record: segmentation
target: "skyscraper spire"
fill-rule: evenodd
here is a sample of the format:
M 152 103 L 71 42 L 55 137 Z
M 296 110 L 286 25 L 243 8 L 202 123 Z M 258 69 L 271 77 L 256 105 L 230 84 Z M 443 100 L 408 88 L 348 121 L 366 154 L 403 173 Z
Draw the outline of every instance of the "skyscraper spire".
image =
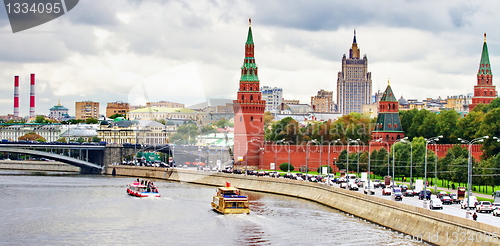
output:
M 349 58 L 352 59 L 359 59 L 360 57 L 360 50 L 357 45 L 356 36 L 356 31 L 354 28 L 354 34 L 352 46 L 350 50 L 350 53 Z

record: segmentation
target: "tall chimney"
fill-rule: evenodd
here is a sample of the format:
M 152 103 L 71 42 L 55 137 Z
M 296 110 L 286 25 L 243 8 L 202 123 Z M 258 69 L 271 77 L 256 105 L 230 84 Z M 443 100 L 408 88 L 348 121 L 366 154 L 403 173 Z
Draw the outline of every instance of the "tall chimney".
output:
M 19 76 L 14 76 L 14 116 L 17 117 L 19 116 Z
M 35 74 L 31 74 L 30 79 L 30 113 L 30 117 L 34 117 L 35 115 Z

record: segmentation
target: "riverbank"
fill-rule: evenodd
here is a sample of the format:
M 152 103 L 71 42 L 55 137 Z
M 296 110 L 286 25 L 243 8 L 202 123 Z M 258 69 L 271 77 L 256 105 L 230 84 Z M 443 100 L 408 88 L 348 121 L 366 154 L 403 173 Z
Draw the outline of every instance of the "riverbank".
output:
M 310 182 L 264 177 L 259 177 L 178 169 L 118 166 L 111 166 L 104 172 L 109 175 L 113 174 L 134 177 L 153 178 L 216 186 L 222 186 L 226 181 L 230 182 L 236 187 L 243 189 L 277 194 L 302 198 L 334 208 L 408 235 L 408 240 L 423 241 L 438 245 L 498 245 L 499 241 L 498 235 L 500 228 L 471 220 L 441 213 L 423 208 L 400 203 L 338 188 Z

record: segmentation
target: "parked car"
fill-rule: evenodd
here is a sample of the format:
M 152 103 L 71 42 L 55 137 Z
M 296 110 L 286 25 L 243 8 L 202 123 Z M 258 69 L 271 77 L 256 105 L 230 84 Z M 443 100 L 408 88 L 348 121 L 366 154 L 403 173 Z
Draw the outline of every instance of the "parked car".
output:
M 486 212 L 491 213 L 493 210 L 493 206 L 491 202 L 489 201 L 480 201 L 476 206 L 476 211 L 479 212 Z
M 364 194 L 368 194 L 373 195 L 375 194 L 375 190 L 373 186 L 365 186 L 364 189 Z
M 440 197 L 441 202 L 444 204 L 452 204 L 453 202 L 453 201 L 448 195 L 444 195 Z
M 391 195 L 392 191 L 391 188 L 387 187 L 382 190 L 382 195 Z
M 443 209 L 442 203 L 441 200 L 437 199 L 438 198 L 433 198 L 432 200 L 431 198 L 429 205 L 429 209 Z
M 346 182 L 342 182 L 341 184 L 340 182 L 340 188 L 347 189 L 348 185 Z
M 403 196 L 402 192 L 397 191 L 395 192 L 394 192 L 392 196 L 393 200 L 398 201 L 402 201 L 403 197 Z

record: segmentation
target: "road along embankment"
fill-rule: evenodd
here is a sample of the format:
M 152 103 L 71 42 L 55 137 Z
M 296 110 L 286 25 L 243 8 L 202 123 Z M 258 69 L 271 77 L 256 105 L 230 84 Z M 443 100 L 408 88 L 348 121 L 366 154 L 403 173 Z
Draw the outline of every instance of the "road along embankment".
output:
M 264 177 L 260 177 L 177 169 L 119 166 L 109 166 L 105 173 L 123 176 L 163 179 L 174 181 L 217 186 L 223 186 L 226 181 L 230 182 L 233 186 L 246 190 L 265 192 L 301 198 L 319 203 L 345 212 L 397 231 L 405 233 L 408 240 L 417 242 L 424 241 L 438 245 L 500 245 L 499 234 L 500 228 L 471 220 L 397 202 L 325 185 L 310 182 Z
M 80 172 L 80 168 L 75 166 L 60 162 L 48 161 L 30 161 L 8 160 L 0 160 L 0 169 L 9 170 L 17 170 L 38 171 L 42 171 L 65 172 Z

